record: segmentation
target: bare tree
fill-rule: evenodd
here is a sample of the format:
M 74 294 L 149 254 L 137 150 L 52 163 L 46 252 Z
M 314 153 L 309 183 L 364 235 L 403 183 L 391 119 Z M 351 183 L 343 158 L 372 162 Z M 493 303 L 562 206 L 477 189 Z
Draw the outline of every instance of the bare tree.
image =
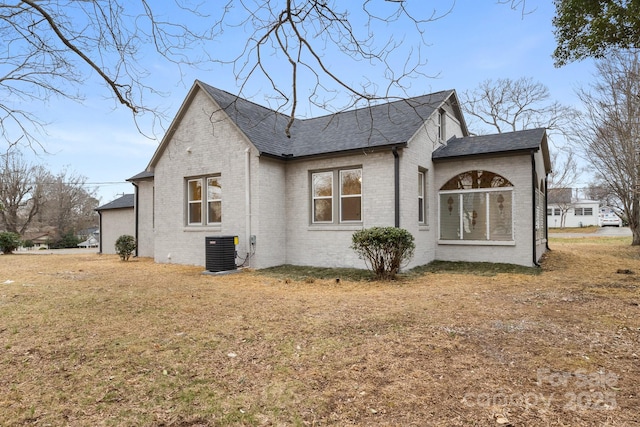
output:
M 484 133 L 488 131 L 501 133 L 536 128 L 547 128 L 549 139 L 554 149 L 552 155 L 552 172 L 549 183 L 549 188 L 566 188 L 574 185 L 581 172 L 571 146 L 560 141 L 565 139 L 572 123 L 578 116 L 578 112 L 573 108 L 551 100 L 549 90 L 545 85 L 530 78 L 522 78 L 515 80 L 509 79 L 485 80 L 474 90 L 462 92 L 462 108 L 472 119 L 469 124 L 476 133 Z M 523 8 L 525 2 L 515 2 Z
M 11 151 L 1 156 L 2 162 L 0 166 L 0 222 L 6 231 L 19 234 L 23 234 L 40 210 L 42 205 L 44 194 L 42 182 L 46 180 L 48 174 L 43 167 L 26 163 L 20 153 L 15 151 Z
M 146 113 L 157 114 L 159 109 L 149 104 L 148 98 L 159 90 L 147 84 L 150 71 L 141 64 L 158 57 L 180 67 L 207 67 L 217 63 L 229 65 L 240 86 L 240 95 L 251 98 L 249 81 L 254 80 L 269 92 L 278 111 L 286 110 L 293 119 L 304 96 L 312 105 L 325 108 L 345 94 L 349 95 L 339 108 L 391 97 L 394 92 L 402 92 L 411 85 L 411 79 L 423 76 L 421 69 L 426 62 L 421 53 L 426 24 L 445 15 L 456 2 L 451 0 L 443 12 L 427 9 L 422 3 L 394 0 L 377 1 L 365 0 L 345 7 L 321 0 L 253 0 L 227 0 L 223 3 L 180 0 L 154 5 L 147 0 L 104 0 L 82 1 L 54 0 L 14 0 L 0 4 L 0 32 L 3 42 L 0 48 L 3 60 L 0 66 L 0 135 L 11 145 L 19 142 L 33 147 L 40 142 L 38 135 L 46 129 L 46 119 L 38 116 L 30 108 L 34 102 L 46 103 L 53 95 L 81 101 L 83 86 L 91 75 L 97 76 L 115 100 L 127 108 L 137 117 Z M 347 74 L 358 63 L 367 64 L 367 77 L 352 79 Z M 343 61 L 328 60 L 330 53 L 340 54 Z
M 94 209 L 98 206 L 98 201 L 95 197 L 95 191 L 86 190 L 87 178 L 69 171 L 65 168 L 56 175 L 50 175 L 43 187 L 44 196 L 39 218 L 40 225 L 53 227 L 58 237 L 69 232 L 76 232 L 89 227 L 97 225 L 98 219 Z
M 465 112 L 475 120 L 480 131 L 487 129 L 497 133 L 544 127 L 555 133 L 563 133 L 568 125 L 577 115 L 577 111 L 556 101 L 551 101 L 549 90 L 545 85 L 530 78 L 523 78 L 515 80 L 509 78 L 493 80 L 489 79 L 480 83 L 476 89 L 463 92 L 464 101 L 462 106 Z
M 640 58 L 637 51 L 615 53 L 605 60 L 596 63 L 597 79 L 590 87 L 579 92 L 579 96 L 584 106 L 585 113 L 581 120 L 576 123 L 575 129 L 576 139 L 584 148 L 586 158 L 594 167 L 602 184 L 615 196 L 614 206 L 621 217 L 626 217 L 633 235 L 632 245 L 640 245 L 640 63 Z

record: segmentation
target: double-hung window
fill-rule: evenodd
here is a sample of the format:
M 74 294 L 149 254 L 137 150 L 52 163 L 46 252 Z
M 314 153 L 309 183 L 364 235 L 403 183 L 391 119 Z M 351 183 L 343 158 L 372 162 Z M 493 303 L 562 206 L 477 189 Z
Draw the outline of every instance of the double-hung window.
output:
M 220 176 L 211 176 L 189 179 L 187 181 L 187 224 L 191 226 L 196 225 L 216 225 L 221 223 L 222 219 L 222 195 L 221 180 Z M 206 192 L 202 190 L 206 188 Z
M 426 190 L 425 172 L 419 170 L 418 175 L 418 220 L 419 224 L 425 225 L 427 223 L 426 200 L 425 194 Z
M 200 179 L 188 180 L 188 225 L 197 225 L 202 224 L 202 180 Z
M 311 223 L 316 224 L 351 223 L 362 221 L 362 168 L 349 168 L 343 169 L 315 172 L 311 173 Z

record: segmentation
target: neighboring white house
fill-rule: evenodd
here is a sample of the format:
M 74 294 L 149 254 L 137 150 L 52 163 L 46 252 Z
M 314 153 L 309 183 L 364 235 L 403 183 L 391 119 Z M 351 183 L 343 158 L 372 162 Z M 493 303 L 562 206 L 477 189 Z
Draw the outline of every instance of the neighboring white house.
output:
M 554 204 L 549 202 L 547 208 L 547 223 L 550 228 L 571 227 L 599 226 L 599 202 L 592 200 L 572 200 L 570 206 L 565 206 L 561 204 Z M 564 211 L 564 225 L 562 225 L 562 217 Z
M 115 254 L 115 241 L 122 235 L 130 235 L 134 236 L 136 232 L 136 226 L 134 206 L 134 194 L 124 194 L 124 195 L 106 204 L 95 209 L 99 215 L 99 252 L 107 254 Z
M 213 236 L 238 236 L 236 264 L 260 268 L 287 264 L 332 267 L 366 267 L 350 247 L 353 231 L 374 226 L 393 226 L 405 228 L 415 237 L 416 251 L 409 267 L 426 264 L 434 260 L 504 262 L 534 267 L 546 249 L 546 181 L 550 166 L 545 128 L 492 135 L 470 136 L 455 91 L 450 90 L 316 118 L 294 120 L 288 138 L 285 131 L 289 117 L 196 80 L 145 171 L 129 179 L 135 186 L 135 214 L 127 214 L 138 243 L 138 256 L 151 256 L 157 261 L 205 266 L 205 240 Z M 101 208 L 101 251 L 110 249 L 105 236 L 123 234 L 109 229 L 118 225 L 107 221 L 107 204 Z

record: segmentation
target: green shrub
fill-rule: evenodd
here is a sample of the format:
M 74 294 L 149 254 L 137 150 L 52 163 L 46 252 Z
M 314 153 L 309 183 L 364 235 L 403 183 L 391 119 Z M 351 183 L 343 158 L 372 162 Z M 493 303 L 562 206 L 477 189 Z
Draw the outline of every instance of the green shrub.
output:
M 360 230 L 354 233 L 352 237 L 352 244 L 351 248 L 355 250 L 359 257 L 364 260 L 370 270 L 375 274 L 378 279 L 389 280 L 394 279 L 400 268 L 407 263 L 413 256 L 415 247 L 414 238 L 408 231 L 400 228 L 390 227 L 372 227 L 372 228 Z
M 117 240 L 115 244 L 115 248 L 116 252 L 120 257 L 121 261 L 127 261 L 136 249 L 136 242 L 134 237 L 130 235 L 121 235 Z
M 12 232 L 2 232 L 0 235 L 0 250 L 5 254 L 10 254 L 14 251 L 20 246 L 21 242 L 20 235 Z

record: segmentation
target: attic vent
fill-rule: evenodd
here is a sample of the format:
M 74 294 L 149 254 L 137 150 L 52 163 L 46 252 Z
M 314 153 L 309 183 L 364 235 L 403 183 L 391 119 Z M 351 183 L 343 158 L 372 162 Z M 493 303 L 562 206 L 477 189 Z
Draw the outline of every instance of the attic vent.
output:
M 236 245 L 238 241 L 238 236 L 211 236 L 209 237 L 205 237 L 205 245 L 206 243 L 205 254 L 206 258 L 205 263 L 206 270 L 212 272 L 217 272 L 235 270 L 236 268 L 235 260 L 236 256 Z

